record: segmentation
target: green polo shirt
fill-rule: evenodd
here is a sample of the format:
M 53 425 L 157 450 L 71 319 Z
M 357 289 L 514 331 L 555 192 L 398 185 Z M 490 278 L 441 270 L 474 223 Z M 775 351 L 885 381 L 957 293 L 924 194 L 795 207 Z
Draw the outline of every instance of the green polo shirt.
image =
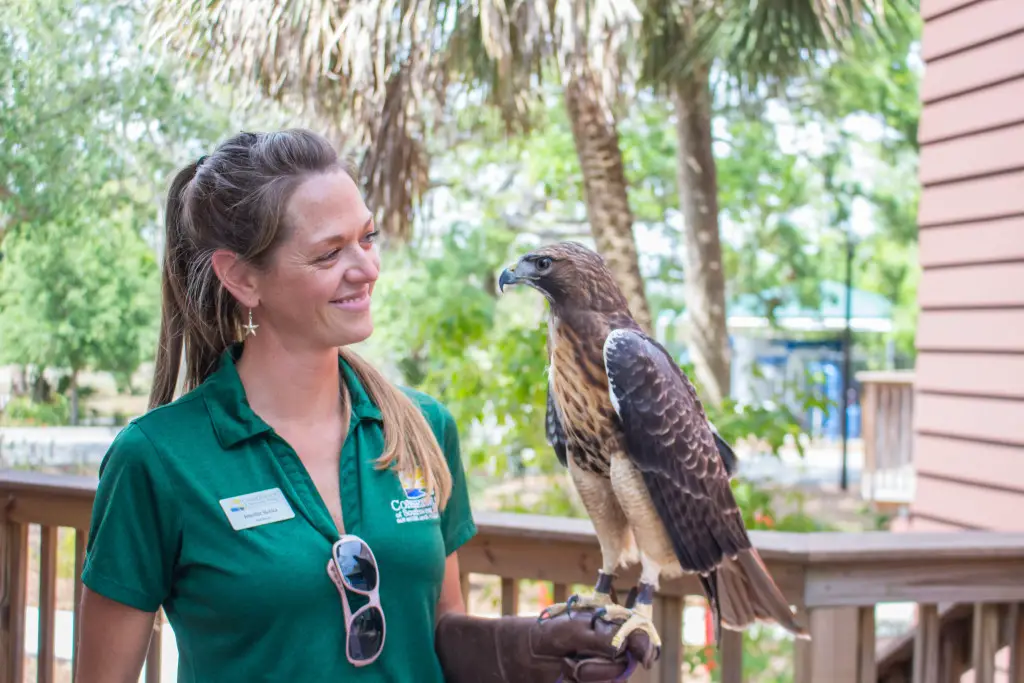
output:
M 455 423 L 443 405 L 420 392 L 405 390 L 421 409 L 443 449 L 454 480 L 451 500 L 440 515 L 425 507 L 414 482 L 402 482 L 394 471 L 375 468 L 384 444 L 381 415 L 347 363 L 339 358 L 339 371 L 352 396 L 352 419 L 340 456 L 340 489 L 345 530 L 366 540 L 379 563 L 380 597 L 386 620 L 384 652 L 374 664 L 356 669 L 346 660 L 343 607 L 325 568 L 338 533 L 313 483 L 293 449 L 250 409 L 235 367 L 242 345 L 226 350 L 215 373 L 196 390 L 131 422 L 117 435 L 102 463 L 82 580 L 93 591 L 141 610 L 153 611 L 162 606 L 176 637 L 179 654 L 178 682 L 223 683 L 228 681 L 304 683 L 341 681 L 441 683 L 443 679 L 433 648 L 434 619 L 447 557 L 475 534 Z M 235 530 L 228 517 L 237 497 L 278 488 L 293 514 L 290 518 Z M 348 592 L 353 611 L 366 602 L 364 597 Z

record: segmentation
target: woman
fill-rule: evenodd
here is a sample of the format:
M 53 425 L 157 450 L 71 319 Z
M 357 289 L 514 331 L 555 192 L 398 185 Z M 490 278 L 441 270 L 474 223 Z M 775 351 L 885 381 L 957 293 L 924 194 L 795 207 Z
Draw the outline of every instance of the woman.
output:
M 137 682 L 149 641 L 155 611 L 162 606 L 177 637 L 180 681 L 219 683 L 223 681 L 389 681 L 402 682 L 554 680 L 563 671 L 569 680 L 609 680 L 626 667 L 609 645 L 614 626 L 582 616 L 539 622 L 533 619 L 485 619 L 466 616 L 459 583 L 457 549 L 475 534 L 455 425 L 446 408 L 422 393 L 398 389 L 346 347 L 371 336 L 370 302 L 380 266 L 374 221 L 353 181 L 326 140 L 305 130 L 261 134 L 242 133 L 176 175 L 168 196 L 161 333 L 150 410 L 119 433 L 102 463 L 85 562 L 77 681 L 83 683 Z M 186 394 L 172 402 L 184 348 Z M 632 640 L 628 651 L 649 660 L 649 644 Z

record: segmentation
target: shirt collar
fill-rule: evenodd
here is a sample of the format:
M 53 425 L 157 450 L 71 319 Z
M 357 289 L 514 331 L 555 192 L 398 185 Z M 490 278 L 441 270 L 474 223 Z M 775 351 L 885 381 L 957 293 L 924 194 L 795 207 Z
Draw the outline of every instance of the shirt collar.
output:
M 204 399 L 214 431 L 222 448 L 230 448 L 250 438 L 272 431 L 271 427 L 252 410 L 237 371 L 236 362 L 241 357 L 243 345 L 240 341 L 228 347 L 221 355 L 217 368 L 204 383 Z M 378 407 L 373 403 L 354 370 L 339 354 L 338 361 L 341 378 L 349 390 L 352 406 L 352 419 L 349 432 L 360 422 L 366 420 L 382 422 L 382 415 Z

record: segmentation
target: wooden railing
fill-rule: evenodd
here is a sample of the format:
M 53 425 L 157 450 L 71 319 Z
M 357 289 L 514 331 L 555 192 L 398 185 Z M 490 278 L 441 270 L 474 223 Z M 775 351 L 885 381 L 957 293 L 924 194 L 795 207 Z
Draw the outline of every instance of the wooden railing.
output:
M 1008 651 L 1009 682 L 1024 680 L 1024 533 L 822 533 L 802 534 L 753 531 L 751 537 L 783 592 L 808 617 L 813 640 L 797 642 L 793 664 L 794 683 L 888 683 L 905 679 L 923 683 L 959 680 L 959 674 L 973 668 L 976 683 L 994 683 L 999 648 Z M 0 572 L 0 683 L 22 683 L 29 680 L 55 681 L 54 614 L 58 562 L 58 528 L 75 528 L 74 577 L 79 576 L 95 484 L 92 479 L 24 472 L 0 472 Z M 470 575 L 500 576 L 502 614 L 519 613 L 519 583 L 526 579 L 552 582 L 555 600 L 563 600 L 574 585 L 592 585 L 600 562 L 599 547 L 589 521 L 515 514 L 480 513 L 477 518 L 480 534 L 460 551 L 464 590 L 468 590 Z M 690 577 L 664 582 L 655 604 L 655 621 L 665 644 L 662 657 L 653 671 L 636 674 L 633 681 L 669 683 L 681 680 L 683 601 L 686 596 L 701 595 L 699 584 Z M 876 605 L 891 602 L 916 602 L 922 628 L 884 648 L 878 648 L 875 624 Z M 30 668 L 23 654 L 31 535 L 39 529 L 39 664 Z M 717 658 L 722 683 L 743 683 L 743 650 L 741 635 L 726 631 Z M 159 637 L 154 637 L 147 664 L 147 681 L 157 681 L 160 668 Z M 623 596 L 637 576 L 635 570 L 623 573 L 617 588 Z M 75 606 L 81 588 L 75 580 Z
M 862 434 L 864 454 L 861 488 L 862 496 L 883 508 L 899 508 L 909 505 L 913 498 L 916 482 L 913 460 L 914 372 L 910 371 L 859 372 L 856 377 L 862 386 L 861 398 Z

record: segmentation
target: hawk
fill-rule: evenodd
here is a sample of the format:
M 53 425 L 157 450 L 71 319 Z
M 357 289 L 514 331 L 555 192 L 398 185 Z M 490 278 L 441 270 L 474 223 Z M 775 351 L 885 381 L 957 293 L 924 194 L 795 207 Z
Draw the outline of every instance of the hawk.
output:
M 716 642 L 723 628 L 742 630 L 758 620 L 777 623 L 801 638 L 809 638 L 752 545 L 729 483 L 735 464 L 734 452 L 709 423 L 693 385 L 663 346 L 645 333 L 631 315 L 625 298 L 599 254 L 574 242 L 562 242 L 529 252 L 499 276 L 499 289 L 519 284 L 538 290 L 549 301 L 547 438 L 561 464 L 566 467 L 597 533 L 603 562 L 592 593 L 572 596 L 568 602 L 550 607 L 547 612 L 558 613 L 577 605 L 603 608 L 611 618 L 626 619 L 615 636 L 617 648 L 634 629 L 647 632 L 656 646 L 661 644 L 652 620 L 653 597 L 662 579 L 697 573 L 713 612 Z M 631 591 L 632 607 L 613 604 L 610 590 L 617 570 L 638 559 L 641 566 L 639 584 Z

